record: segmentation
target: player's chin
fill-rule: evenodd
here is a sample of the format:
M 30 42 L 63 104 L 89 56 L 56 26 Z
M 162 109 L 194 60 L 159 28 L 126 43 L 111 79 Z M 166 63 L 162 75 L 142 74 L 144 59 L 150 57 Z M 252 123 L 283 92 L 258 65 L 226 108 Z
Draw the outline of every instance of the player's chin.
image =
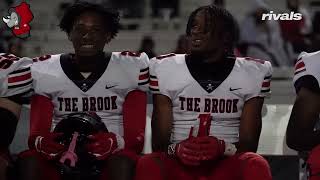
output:
M 199 47 L 200 48 L 196 47 L 198 48 L 191 48 L 191 54 L 197 55 L 198 53 L 200 55 L 204 52 L 206 51 L 204 49 Z
M 206 45 L 204 44 L 191 44 L 191 52 L 204 52 L 206 49 Z
M 82 50 L 84 49 L 77 51 L 78 55 L 81 56 L 93 56 L 98 54 L 98 51 L 96 49 L 88 50 L 90 49 Z

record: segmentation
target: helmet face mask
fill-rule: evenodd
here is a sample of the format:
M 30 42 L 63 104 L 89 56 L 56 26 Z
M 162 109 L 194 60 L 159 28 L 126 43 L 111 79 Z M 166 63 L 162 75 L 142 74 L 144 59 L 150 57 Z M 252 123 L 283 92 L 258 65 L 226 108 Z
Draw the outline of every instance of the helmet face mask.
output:
M 62 175 L 67 177 L 71 175 L 70 177 L 82 176 L 82 177 L 87 175 L 92 176 L 99 174 L 99 164 L 92 155 L 87 152 L 85 146 L 89 141 L 87 137 L 98 132 L 108 132 L 107 128 L 98 115 L 91 113 L 83 112 L 85 113 L 74 113 L 66 115 L 56 126 L 54 129 L 54 132 L 64 133 L 57 141 L 62 144 L 69 146 L 73 136 L 74 132 L 78 132 L 79 134 L 76 145 L 75 152 L 79 158 L 75 168 L 73 168 L 63 164 L 58 164 L 61 168 Z

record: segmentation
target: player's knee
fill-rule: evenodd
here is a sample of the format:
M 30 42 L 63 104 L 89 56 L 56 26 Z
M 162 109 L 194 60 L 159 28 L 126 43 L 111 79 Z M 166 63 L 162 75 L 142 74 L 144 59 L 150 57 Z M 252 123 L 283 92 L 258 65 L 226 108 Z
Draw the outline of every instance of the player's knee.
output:
M 311 176 L 315 175 L 320 176 L 320 163 L 319 159 L 320 155 L 320 145 L 317 146 L 311 150 L 311 151 L 308 158 L 307 163 L 309 174 Z
M 25 169 L 30 169 L 28 170 L 29 172 L 33 171 L 38 173 L 39 171 L 40 173 L 40 169 L 45 168 L 46 164 L 48 163 L 46 159 L 39 154 L 39 153 L 34 150 L 27 150 L 25 151 L 24 151 L 19 154 L 15 164 L 16 164 L 18 172 L 25 172 Z M 21 170 L 23 171 L 20 171 Z
M 131 179 L 134 177 L 135 171 L 135 161 L 128 157 L 123 155 L 114 155 L 110 157 L 109 157 L 107 161 L 107 165 L 106 170 L 108 171 L 109 177 L 108 179 L 120 179 L 118 180 L 125 179 Z
M 135 179 L 138 180 L 157 179 L 162 179 L 163 171 L 162 169 L 164 168 L 163 162 L 161 161 L 160 154 L 158 153 L 151 153 L 153 154 L 149 154 L 145 155 L 138 160 L 136 170 L 136 174 Z
M 246 163 L 248 166 L 257 167 L 265 169 L 269 169 L 270 168 L 269 165 L 268 161 L 260 155 L 256 153 L 248 152 L 243 154 L 245 155 L 243 156 L 246 156 Z
M 148 154 L 143 156 L 138 160 L 137 164 L 137 168 L 143 168 L 141 169 L 147 168 L 151 166 L 153 166 L 157 165 L 156 160 L 156 159 L 160 158 L 158 156 L 152 153 L 153 154 Z
M 40 158 L 35 151 L 29 150 L 28 150 L 19 154 L 18 158 L 15 164 L 16 164 L 16 167 L 15 167 L 17 174 L 16 173 L 17 179 L 24 179 L 29 180 L 33 179 L 35 180 L 40 179 L 39 172 L 41 172 L 39 163 Z
M 254 178 L 257 178 L 262 180 L 268 179 L 272 179 L 270 167 L 268 161 L 260 155 L 256 153 L 248 152 L 244 153 L 242 153 L 239 157 L 240 161 L 241 159 L 241 164 L 243 171 L 242 171 L 244 179 L 246 179 L 246 177 L 250 177 L 257 176 Z M 255 174 L 253 172 L 260 172 Z
M 8 175 L 9 169 L 11 163 L 10 162 L 10 157 L 8 153 L 6 152 L 8 151 L 0 151 L 0 179 L 8 179 Z
M 320 145 L 317 146 L 311 150 L 311 152 L 309 154 L 308 160 L 307 162 L 311 164 L 319 164 L 320 166 L 320 161 L 318 160 L 320 156 Z
M 44 179 L 44 177 L 49 180 L 55 180 L 60 179 L 57 177 L 60 177 L 59 172 L 55 165 L 52 161 L 49 161 L 46 159 L 40 154 L 35 150 L 27 150 L 25 151 L 24 151 L 19 154 L 15 164 L 16 175 L 18 180 L 37 180 Z
M 0 106 L 0 115 L 2 120 L 3 120 L 0 127 L 0 148 L 8 148 L 11 143 L 13 139 L 15 134 L 16 128 L 18 121 L 17 117 L 10 111 L 4 108 L 1 108 Z
M 19 152 L 18 159 L 24 160 L 25 159 L 38 159 L 42 158 L 39 156 L 41 156 L 37 151 L 32 149 L 33 150 L 27 150 L 20 153 Z
M 0 149 L 0 160 L 3 162 L 7 161 L 8 162 L 12 159 L 10 157 L 10 153 L 8 149 L 9 148 L 2 148 L 4 149 Z
M 108 165 L 112 166 L 112 167 L 116 165 L 118 169 L 119 168 L 134 168 L 135 166 L 135 161 L 130 158 L 126 156 L 122 155 L 112 155 L 114 156 L 110 156 L 107 162 L 108 162 Z

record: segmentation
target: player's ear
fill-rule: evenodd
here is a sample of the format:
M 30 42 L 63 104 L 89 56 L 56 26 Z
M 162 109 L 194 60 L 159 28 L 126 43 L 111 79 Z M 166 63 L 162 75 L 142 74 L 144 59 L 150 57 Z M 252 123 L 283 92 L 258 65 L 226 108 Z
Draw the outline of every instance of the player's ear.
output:
M 71 34 L 71 32 L 70 32 L 68 33 L 67 34 L 68 40 L 71 41 L 72 41 Z
M 104 36 L 106 43 L 109 43 L 111 41 L 112 37 L 111 33 L 106 33 Z
M 71 41 L 71 38 L 69 33 L 68 36 L 68 40 Z

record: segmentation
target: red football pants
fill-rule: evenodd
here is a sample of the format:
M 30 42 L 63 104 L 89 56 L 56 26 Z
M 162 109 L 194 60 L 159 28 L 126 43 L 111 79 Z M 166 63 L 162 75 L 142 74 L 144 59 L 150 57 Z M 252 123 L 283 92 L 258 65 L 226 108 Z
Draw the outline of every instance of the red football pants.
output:
M 320 145 L 319 145 L 312 149 L 309 155 L 307 162 L 307 168 L 309 176 L 308 180 L 320 180 Z
M 271 172 L 267 161 L 261 156 L 255 153 L 240 153 L 230 157 L 226 157 L 216 161 L 212 162 L 207 162 L 198 166 L 186 166 L 180 163 L 180 161 L 174 158 L 169 157 L 163 153 L 153 153 L 140 158 L 137 165 L 136 174 L 136 180 L 151 180 L 149 179 L 158 180 L 176 180 L 180 179 L 187 180 L 235 180 L 233 179 L 242 180 L 272 180 Z
M 36 164 L 34 165 L 38 167 L 31 168 L 29 169 L 36 171 L 35 173 L 36 173 L 40 176 L 39 179 L 52 180 L 59 180 L 61 179 L 60 175 L 59 170 L 53 161 L 50 161 L 41 156 L 39 153 L 34 150 L 28 150 L 23 152 L 18 156 L 22 159 L 27 158 L 35 158 L 36 160 Z M 135 161 L 137 160 L 139 156 L 133 153 L 128 152 L 124 151 L 125 152 L 122 151 L 118 153 L 120 155 L 124 155 Z M 102 171 L 102 173 L 100 179 L 103 180 L 107 180 L 108 175 L 107 174 L 107 168 L 105 167 Z

